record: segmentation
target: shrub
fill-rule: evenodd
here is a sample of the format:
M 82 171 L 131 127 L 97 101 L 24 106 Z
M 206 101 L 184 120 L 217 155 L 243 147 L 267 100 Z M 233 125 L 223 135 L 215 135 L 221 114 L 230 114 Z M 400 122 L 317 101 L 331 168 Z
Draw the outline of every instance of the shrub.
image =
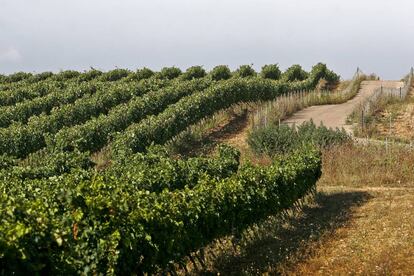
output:
M 33 76 L 32 75 L 31 73 L 21 72 L 16 72 L 16 73 L 8 75 L 5 80 L 5 82 L 9 83 L 18 82 L 29 78 Z
M 154 73 L 151 69 L 144 67 L 144 68 L 137 70 L 136 74 L 137 80 L 147 79 L 154 75 Z
M 244 78 L 249 77 L 256 76 L 257 73 L 255 71 L 250 65 L 243 65 L 239 67 L 240 68 L 236 70 L 235 75 L 239 77 Z
M 52 77 L 53 79 L 59 81 L 63 81 L 71 79 L 78 77 L 81 73 L 77 71 L 71 70 L 65 70 L 67 71 L 62 71 L 56 74 Z
M 158 78 L 165 79 L 170 79 L 168 80 L 174 79 L 180 76 L 182 73 L 181 69 L 180 69 L 176 67 L 163 67 L 159 73 L 157 73 Z
M 310 74 L 305 71 L 304 71 L 300 65 L 294 65 L 289 68 L 282 74 L 282 78 L 286 81 L 294 81 L 298 80 L 301 81 L 306 79 L 309 75 Z
M 231 71 L 228 66 L 224 65 L 221 65 L 214 67 L 210 73 L 210 75 L 212 79 L 217 81 L 222 80 L 226 80 L 230 78 L 231 78 L 232 74 Z
M 90 81 L 102 75 L 103 73 L 103 72 L 92 68 L 92 69 L 80 75 L 78 79 L 81 83 L 82 82 Z
M 54 74 L 51 72 L 44 72 L 42 73 L 41 73 L 34 75 L 27 80 L 31 83 L 33 83 L 45 80 L 53 76 Z
M 272 64 L 270 65 L 265 65 L 263 66 L 260 74 L 262 78 L 272 79 L 277 80 L 280 78 L 281 74 L 281 72 L 277 64 Z
M 182 76 L 183 79 L 186 80 L 190 80 L 198 78 L 201 78 L 206 76 L 206 71 L 200 66 L 193 66 L 189 68 L 188 68 L 184 74 Z
M 337 130 L 329 129 L 323 125 L 318 127 L 312 122 L 306 122 L 296 128 L 285 125 L 275 126 L 277 125 L 270 125 L 266 127 L 257 129 L 250 133 L 248 139 L 248 143 L 255 153 L 260 154 L 265 154 L 271 156 L 288 153 L 304 144 L 310 143 L 322 148 L 326 148 L 330 146 L 347 142 L 350 138 L 344 130 L 335 129 Z
M 116 81 L 126 77 L 131 73 L 129 70 L 125 69 L 115 69 L 101 75 L 101 79 L 104 81 Z

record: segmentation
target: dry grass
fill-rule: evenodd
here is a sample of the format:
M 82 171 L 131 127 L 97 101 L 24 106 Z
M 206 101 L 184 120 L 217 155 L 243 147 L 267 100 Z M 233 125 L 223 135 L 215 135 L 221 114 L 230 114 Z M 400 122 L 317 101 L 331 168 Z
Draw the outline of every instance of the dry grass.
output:
M 326 239 L 314 245 L 313 254 L 309 254 L 308 259 L 288 268 L 284 273 L 295 275 L 378 275 L 413 275 L 414 271 L 414 218 L 414 196 L 411 189 L 352 189 L 346 188 L 347 193 L 362 192 L 368 194 L 370 199 L 358 208 L 354 208 L 351 220 L 346 224 L 338 228 Z M 323 190 L 331 192 L 338 192 L 338 187 L 324 187 Z
M 414 141 L 414 90 L 412 87 L 406 99 L 402 100 L 384 97 L 379 100 L 375 105 L 373 113 L 368 115 L 365 119 L 365 125 L 363 131 L 359 125 L 354 131 L 356 136 L 363 137 L 368 137 L 381 140 L 393 140 L 408 143 Z M 361 118 L 353 117 L 354 122 L 360 122 Z
M 410 93 L 405 101 L 391 104 L 386 106 L 382 112 L 377 115 L 377 122 L 375 125 L 375 135 L 379 138 L 389 137 L 403 141 L 414 141 L 414 90 L 411 89 Z
M 386 148 L 383 144 L 366 146 L 347 145 L 329 150 L 324 152 L 323 163 L 323 175 L 319 183 L 322 187 L 323 186 L 369 187 L 414 187 L 414 148 L 410 148 L 390 145 Z

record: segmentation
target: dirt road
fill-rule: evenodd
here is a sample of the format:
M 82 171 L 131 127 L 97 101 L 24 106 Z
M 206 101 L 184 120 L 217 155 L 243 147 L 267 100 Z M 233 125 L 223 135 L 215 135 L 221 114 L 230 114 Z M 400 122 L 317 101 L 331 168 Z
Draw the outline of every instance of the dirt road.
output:
M 299 125 L 304 122 L 312 119 L 314 123 L 318 125 L 321 123 L 327 127 L 336 128 L 342 128 L 342 127 L 350 133 L 352 133 L 351 126 L 345 124 L 346 122 L 346 118 L 352 113 L 355 108 L 367 98 L 374 93 L 375 89 L 382 86 L 384 87 L 397 88 L 404 86 L 402 81 L 365 81 L 361 83 L 361 88 L 357 96 L 345 103 L 341 104 L 316 106 L 310 107 L 298 112 L 284 122 L 291 125 L 294 124 Z

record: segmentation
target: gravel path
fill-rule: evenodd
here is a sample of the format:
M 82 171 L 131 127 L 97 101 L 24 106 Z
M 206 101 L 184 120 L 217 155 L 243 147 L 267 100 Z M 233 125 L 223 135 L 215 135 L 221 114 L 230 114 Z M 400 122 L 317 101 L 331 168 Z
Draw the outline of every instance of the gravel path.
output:
M 350 133 L 352 132 L 351 126 L 346 124 L 346 118 L 352 113 L 355 108 L 367 98 L 374 93 L 375 89 L 382 86 L 384 87 L 397 88 L 404 86 L 402 81 L 365 81 L 361 83 L 361 88 L 358 94 L 352 99 L 343 104 L 329 105 L 313 106 L 300 111 L 296 113 L 291 117 L 283 122 L 290 125 L 294 124 L 299 125 L 304 122 L 312 119 L 314 123 L 318 125 L 321 123 L 326 126 L 332 128 L 342 128 L 342 127 Z

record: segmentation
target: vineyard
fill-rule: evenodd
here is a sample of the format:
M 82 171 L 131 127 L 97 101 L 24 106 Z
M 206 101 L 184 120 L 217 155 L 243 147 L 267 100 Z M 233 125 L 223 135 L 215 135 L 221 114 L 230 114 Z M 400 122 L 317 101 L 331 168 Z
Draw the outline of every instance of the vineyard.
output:
M 104 72 L 93 69 L 83 73 L 72 71 L 34 74 L 22 72 L 0 77 L 0 274 L 24 274 L 33 272 L 43 274 L 136 274 L 165 272 L 185 264 L 188 256 L 220 238 L 230 235 L 238 235 L 249 226 L 290 208 L 307 195 L 315 191 L 315 185 L 321 174 L 321 154 L 318 148 L 306 142 L 306 138 L 286 154 L 272 154 L 272 163 L 264 166 L 241 162 L 239 150 L 224 144 L 217 147 L 215 155 L 194 157 L 172 156 L 164 145 L 192 126 L 235 104 L 272 101 L 291 92 L 314 90 L 322 79 L 330 86 L 337 84 L 340 77 L 319 62 L 308 73 L 296 64 L 282 73 L 276 65 L 266 65 L 259 74 L 246 64 L 233 72 L 226 66 L 217 66 L 208 73 L 200 66 L 189 67 L 184 73 L 177 67 L 162 68 L 158 73 L 146 68 L 135 71 L 120 69 Z M 104 168 L 98 168 L 92 156 L 104 156 L 108 159 Z M 338 134 L 343 140 L 346 134 Z

